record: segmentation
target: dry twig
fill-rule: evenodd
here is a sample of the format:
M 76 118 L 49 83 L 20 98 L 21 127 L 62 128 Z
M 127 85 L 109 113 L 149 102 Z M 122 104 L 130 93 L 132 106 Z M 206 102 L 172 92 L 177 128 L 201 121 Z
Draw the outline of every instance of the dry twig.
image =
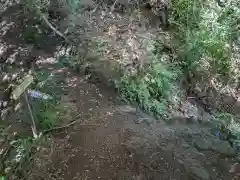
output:
M 64 40 L 68 42 L 68 38 L 62 33 L 59 31 L 54 27 L 53 26 L 48 20 L 44 14 L 40 13 L 39 13 L 41 17 L 50 28 L 58 35 L 63 38 L 64 38 Z
M 118 1 L 119 0 L 115 0 L 115 1 L 112 6 L 111 9 L 112 12 L 115 8 L 115 6 Z
M 59 130 L 70 127 L 71 126 L 79 122 L 80 122 L 80 120 L 77 120 L 73 121 L 66 125 L 52 128 L 44 131 L 43 133 L 46 134 L 44 133 L 48 133 L 52 131 Z M 85 126 L 83 127 L 92 126 L 98 126 L 101 124 L 79 124 L 79 126 Z

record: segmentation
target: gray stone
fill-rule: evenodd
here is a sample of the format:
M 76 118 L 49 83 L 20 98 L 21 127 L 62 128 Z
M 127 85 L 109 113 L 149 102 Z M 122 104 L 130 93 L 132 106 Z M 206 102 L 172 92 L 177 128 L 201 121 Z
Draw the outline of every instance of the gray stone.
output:
M 128 105 L 123 105 L 121 106 L 117 106 L 116 109 L 118 112 L 123 113 L 136 113 L 136 108 L 132 106 Z
M 240 161 L 240 155 L 239 153 L 236 157 L 236 159 L 239 163 Z
M 196 147 L 200 150 L 206 150 L 210 149 L 211 143 L 205 139 L 203 139 L 197 138 L 195 141 L 195 143 Z
M 218 139 L 217 138 L 213 136 L 210 136 L 206 138 L 198 138 L 195 140 L 195 144 L 198 149 L 201 150 L 212 150 L 217 152 L 223 155 L 229 156 L 233 156 L 237 153 L 236 152 L 231 146 L 228 141 L 225 141 Z
M 236 152 L 227 141 L 223 141 L 216 139 L 212 141 L 212 144 L 211 149 L 223 155 L 229 156 L 233 156 L 237 153 Z
M 191 147 L 187 148 L 178 148 L 178 150 L 175 150 L 175 156 L 184 161 L 187 163 L 188 162 L 193 162 L 194 160 L 195 164 L 200 162 L 197 161 L 199 160 L 204 161 L 205 159 L 205 158 L 204 154 L 203 154 L 196 149 Z
M 151 125 L 154 121 L 155 123 L 155 118 L 152 117 L 148 115 L 144 112 L 138 107 L 136 109 L 136 113 L 137 119 L 133 121 L 135 122 L 133 123 L 139 124 L 144 122 L 145 123 L 148 125 Z
M 201 166 L 190 166 L 192 167 L 188 167 L 188 169 L 187 169 L 190 174 L 191 177 L 197 180 L 209 180 L 210 178 L 210 177 L 207 171 Z
M 185 116 L 191 118 L 196 121 L 198 120 L 200 115 L 199 116 L 199 111 L 197 106 L 193 104 L 188 101 L 184 101 L 186 102 L 183 102 L 182 107 L 184 111 Z

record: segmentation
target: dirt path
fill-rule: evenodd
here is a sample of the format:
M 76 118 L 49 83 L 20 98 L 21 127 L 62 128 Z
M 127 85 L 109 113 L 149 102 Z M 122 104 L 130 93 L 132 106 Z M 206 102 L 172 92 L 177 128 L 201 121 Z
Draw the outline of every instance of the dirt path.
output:
M 163 179 L 177 179 L 179 176 L 186 180 L 186 176 L 179 163 L 174 162 L 173 156 L 167 153 L 163 159 L 163 153 L 155 147 L 149 148 L 149 143 L 143 135 L 144 128 L 151 128 L 144 124 L 136 125 L 133 120 L 140 117 L 134 115 L 135 111 L 132 107 L 120 105 L 116 106 L 116 97 L 113 92 L 101 91 L 95 85 L 87 83 L 77 77 L 71 77 L 76 80 L 73 83 L 75 87 L 69 88 L 70 91 L 62 97 L 62 101 L 70 110 L 67 114 L 73 117 L 78 115 L 81 122 L 63 132 L 55 133 L 52 138 L 52 143 L 51 149 L 44 149 L 50 153 L 43 167 L 44 173 L 39 173 L 39 169 L 33 170 L 30 179 L 109 179 L 154 179 L 158 177 L 163 177 Z M 135 139 L 138 147 L 136 151 L 126 145 L 131 138 Z M 131 112 L 127 115 L 120 112 L 121 110 Z M 156 159 L 152 159 L 158 154 L 162 154 Z M 151 160 L 155 162 L 150 166 L 148 165 Z M 163 164 L 157 168 L 156 164 Z M 46 156 L 46 152 L 41 154 Z M 144 148 L 148 149 L 146 152 Z
M 231 158 L 226 158 L 233 155 L 215 151 L 211 151 L 207 149 L 203 152 L 198 151 L 193 145 L 195 139 L 207 131 L 206 128 L 192 126 L 178 125 L 167 125 L 163 122 L 155 123 L 149 126 L 145 123 L 135 124 L 139 118 L 151 118 L 146 115 L 137 112 L 135 108 L 127 105 L 122 105 L 116 98 L 116 94 L 107 88 L 88 83 L 82 78 L 70 75 L 65 81 L 68 85 L 66 92 L 62 97 L 62 102 L 68 110 L 62 118 L 68 121 L 79 119 L 79 123 L 63 131 L 55 132 L 49 140 L 49 147 L 41 148 L 35 157 L 35 164 L 30 172 L 28 179 L 40 180 L 44 179 L 49 180 L 51 179 L 64 180 L 76 179 L 81 180 L 93 179 L 116 180 L 125 179 L 142 180 L 149 179 L 176 180 L 199 179 L 233 179 L 228 171 L 233 162 Z M 229 146 L 226 152 L 231 151 Z M 211 136 L 207 132 L 206 136 Z M 217 162 L 221 162 L 220 166 Z
M 66 69 L 57 69 L 53 67 L 50 72 L 59 76 L 64 81 L 63 85 L 51 81 L 51 89 L 58 85 L 64 93 L 50 92 L 61 94 L 61 103 L 65 110 L 59 121 L 65 124 L 74 120 L 80 120 L 75 125 L 60 131 L 53 132 L 44 144 L 34 156 L 34 163 L 26 179 L 33 180 L 93 180 L 97 179 L 110 180 L 183 180 L 193 179 L 208 180 L 231 180 L 235 174 L 231 175 L 229 171 L 235 162 L 236 153 L 228 142 L 219 139 L 211 132 L 209 127 L 198 124 L 187 124 L 182 122 L 167 124 L 162 121 L 155 122 L 155 120 L 133 107 L 125 105 L 118 101 L 115 92 L 101 84 L 95 85 L 87 82 L 85 78 L 71 73 Z M 132 63 L 133 57 L 138 56 L 140 61 L 148 57 L 147 52 L 143 52 L 142 43 L 143 37 L 155 39 L 153 35 L 147 36 L 150 31 L 139 27 L 139 22 L 143 19 L 133 20 L 128 16 L 120 18 L 119 15 L 114 16 L 110 13 L 105 13 L 104 19 L 109 18 L 109 25 L 97 18 L 100 22 L 92 23 L 94 30 L 97 23 L 99 27 L 108 27 L 109 31 L 100 36 L 101 43 L 105 45 L 103 57 L 111 61 L 121 56 L 123 66 Z M 10 11 L 11 16 L 6 15 L 1 18 L 8 24 L 8 28 L 3 28 L 0 43 L 6 49 L 1 55 L 1 59 L 7 62 L 11 60 L 10 55 L 14 53 L 17 68 L 22 60 L 26 67 L 43 60 L 54 60 L 55 54 L 61 41 L 46 31 L 38 45 L 29 46 L 20 32 L 28 31 L 22 25 L 25 17 L 17 16 Z M 142 118 L 153 124 L 143 122 L 138 124 Z M 12 21 L 16 21 L 14 27 Z M 166 40 L 166 34 L 162 33 Z M 14 6 L 11 11 L 15 12 Z M 109 69 L 105 67 L 102 71 Z M 102 17 L 100 13 L 97 17 Z

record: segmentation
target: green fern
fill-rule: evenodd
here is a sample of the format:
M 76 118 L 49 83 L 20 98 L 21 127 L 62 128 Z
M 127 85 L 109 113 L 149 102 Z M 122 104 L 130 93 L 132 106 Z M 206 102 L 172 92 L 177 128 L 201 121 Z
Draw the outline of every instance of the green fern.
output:
M 129 76 L 124 76 L 121 81 L 117 83 L 117 88 L 119 89 L 122 99 L 128 102 L 138 104 L 142 109 L 155 115 L 162 115 L 164 111 L 164 105 L 172 90 L 173 82 L 177 78 L 177 73 L 169 70 L 167 66 L 159 62 L 153 61 L 149 68 L 145 71 L 148 73 L 140 73 L 135 75 Z

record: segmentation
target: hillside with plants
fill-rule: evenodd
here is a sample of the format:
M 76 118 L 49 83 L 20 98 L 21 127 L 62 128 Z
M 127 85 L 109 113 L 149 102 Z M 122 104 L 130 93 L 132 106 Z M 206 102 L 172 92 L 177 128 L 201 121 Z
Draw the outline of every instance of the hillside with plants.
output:
M 126 179 L 141 180 L 170 179 L 183 180 L 192 179 L 201 180 L 240 179 L 240 2 L 236 0 L 76 0 L 2 0 L 0 4 L 0 116 L 0 180 L 25 179 L 31 180 L 72 179 Z

